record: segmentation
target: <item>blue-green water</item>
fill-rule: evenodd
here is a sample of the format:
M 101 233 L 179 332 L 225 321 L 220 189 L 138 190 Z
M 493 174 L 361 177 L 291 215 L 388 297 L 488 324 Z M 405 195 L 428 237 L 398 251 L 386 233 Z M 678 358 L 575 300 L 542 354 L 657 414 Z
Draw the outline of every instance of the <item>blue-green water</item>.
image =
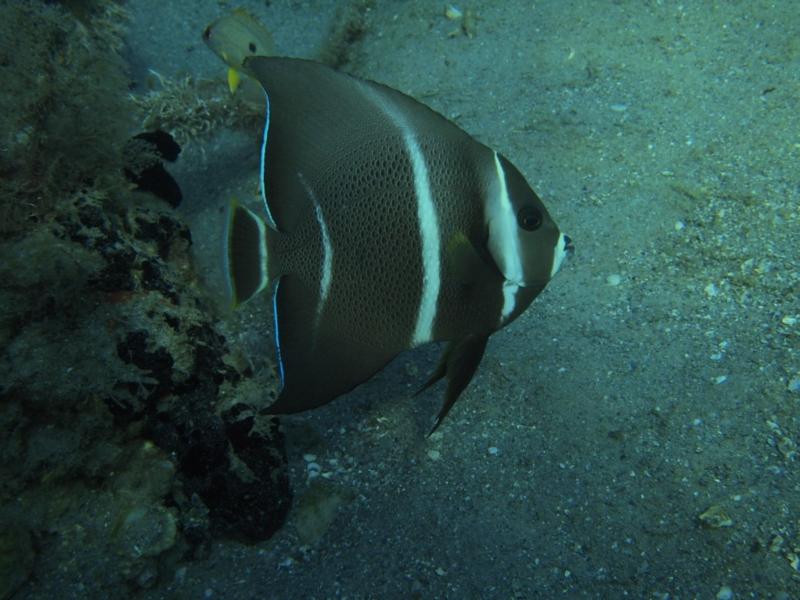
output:
M 315 58 L 349 18 L 361 32 L 346 44 L 342 69 L 410 93 L 511 159 L 533 184 L 561 228 L 575 240 L 577 253 L 521 318 L 492 337 L 478 374 L 435 436 L 425 437 L 443 389 L 410 397 L 437 362 L 440 347 L 427 347 L 403 354 L 373 380 L 319 410 L 281 418 L 293 501 L 287 521 L 270 540 L 247 544 L 208 528 L 202 501 L 192 504 L 191 481 L 181 478 L 180 453 L 148 442 L 164 430 L 140 425 L 162 408 L 196 401 L 200 384 L 214 387 L 212 415 L 229 411 L 234 397 L 259 404 L 271 327 L 268 302 L 248 304 L 235 314 L 219 308 L 224 208 L 233 196 L 247 202 L 257 197 L 258 121 L 224 116 L 244 110 L 226 96 L 224 66 L 199 39 L 205 25 L 228 9 L 216 2 L 129 1 L 119 25 L 128 92 L 140 99 L 151 93 L 165 110 L 196 108 L 184 121 L 163 119 L 184 147 L 178 162 L 169 166 L 185 195 L 175 218 L 189 224 L 193 244 L 160 256 L 155 245 L 134 241 L 121 273 L 152 260 L 170 290 L 135 287 L 132 297 L 114 290 L 77 310 L 97 266 L 91 244 L 64 237 L 3 241 L 2 332 L 3 511 L 2 564 L 12 598 L 431 598 L 790 598 L 800 596 L 800 499 L 796 445 L 800 439 L 800 121 L 796 105 L 800 87 L 800 13 L 795 2 L 477 2 L 458 6 L 470 23 L 446 18 L 445 3 L 379 0 L 375 2 L 241 2 L 272 31 L 279 54 Z M 141 381 L 155 403 L 124 424 L 97 408 L 110 398 L 141 398 L 130 363 L 119 363 L 122 339 L 139 372 L 144 356 L 153 371 Z M 212 328 L 228 339 L 225 377 L 199 377 L 181 361 L 192 338 L 216 349 Z M 126 123 L 130 136 L 145 127 L 140 103 Z M 138 354 L 127 328 L 151 332 Z M 182 337 L 169 337 L 165 315 L 182 320 Z M 79 3 L 67 4 L 63 19 L 85 17 Z M 222 101 L 204 113 L 186 98 Z M 172 385 L 164 385 L 156 371 L 169 359 Z M 125 230 L 124 219 L 112 220 L 102 231 Z M 20 49 L 2 45 L 12 67 Z M 25 123 L 7 127 L 19 144 Z M 182 297 L 181 311 L 168 302 L 171 293 Z M 51 289 L 52 304 L 33 302 Z M 174 90 L 188 76 L 184 96 Z

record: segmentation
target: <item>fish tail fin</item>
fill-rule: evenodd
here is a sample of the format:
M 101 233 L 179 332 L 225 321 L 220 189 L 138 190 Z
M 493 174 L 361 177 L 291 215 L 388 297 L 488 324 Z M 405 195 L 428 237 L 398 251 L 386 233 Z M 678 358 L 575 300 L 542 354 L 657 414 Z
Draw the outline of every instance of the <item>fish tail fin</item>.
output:
M 226 238 L 227 278 L 233 305 L 235 307 L 247 301 L 256 295 L 268 285 L 266 226 L 264 220 L 252 211 L 242 206 L 234 199 L 231 203 L 229 210 L 227 234 Z

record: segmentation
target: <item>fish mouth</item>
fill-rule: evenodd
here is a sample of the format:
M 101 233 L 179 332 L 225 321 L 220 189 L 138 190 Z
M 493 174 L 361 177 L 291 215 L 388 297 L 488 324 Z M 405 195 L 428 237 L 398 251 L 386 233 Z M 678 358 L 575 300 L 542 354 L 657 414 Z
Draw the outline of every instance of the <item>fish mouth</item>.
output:
M 572 240 L 566 234 L 560 234 L 560 235 L 554 249 L 552 267 L 551 265 L 550 278 L 551 278 L 558 272 L 565 258 L 574 255 L 574 245 Z
M 564 261 L 572 257 L 575 252 L 575 248 L 573 240 L 568 236 L 564 234 L 560 234 L 557 242 L 554 247 L 553 254 L 553 258 L 550 271 L 547 276 L 541 276 L 527 280 L 523 277 L 516 278 L 510 278 L 504 277 L 504 286 L 511 287 L 535 289 L 543 289 L 560 269 Z
M 563 235 L 564 240 L 565 244 L 565 252 L 568 257 L 572 257 L 575 252 L 575 247 L 572 239 L 568 235 Z

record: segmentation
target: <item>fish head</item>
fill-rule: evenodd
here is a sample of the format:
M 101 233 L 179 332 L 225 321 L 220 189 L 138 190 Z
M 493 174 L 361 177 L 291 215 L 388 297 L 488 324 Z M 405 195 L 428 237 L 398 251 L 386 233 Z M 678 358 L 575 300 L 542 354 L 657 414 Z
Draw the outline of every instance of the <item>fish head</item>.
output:
M 256 18 L 243 9 L 236 9 L 231 13 L 215 20 L 204 29 L 202 36 L 204 43 L 221 59 L 232 69 L 240 70 L 247 73 L 244 63 L 246 58 L 254 56 L 264 56 L 271 55 L 274 51 L 274 46 L 271 34 Z
M 489 190 L 485 208 L 486 221 L 488 232 L 488 250 L 508 285 L 524 288 L 543 289 L 560 267 L 564 259 L 572 250 L 572 241 L 560 231 L 541 200 L 514 165 L 499 153 L 495 153 L 496 178 Z

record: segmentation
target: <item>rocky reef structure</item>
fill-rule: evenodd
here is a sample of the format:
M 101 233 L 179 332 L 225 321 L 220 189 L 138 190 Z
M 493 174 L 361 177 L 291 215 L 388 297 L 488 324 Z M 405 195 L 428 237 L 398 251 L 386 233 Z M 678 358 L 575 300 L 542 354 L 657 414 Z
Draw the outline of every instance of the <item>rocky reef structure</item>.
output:
M 115 174 L 121 165 L 119 146 L 128 138 L 130 122 L 123 116 L 130 112 L 124 61 L 120 55 L 126 12 L 116 2 L 78 2 L 50 3 L 35 1 L 0 0 L 0 37 L 3 41 L 0 53 L 0 151 L 0 233 L 14 232 L 41 218 L 54 207 L 65 191 L 74 191 L 83 186 L 110 185 L 109 174 Z
M 123 580 L 139 586 L 152 585 L 161 573 L 179 560 L 203 553 L 205 545 L 217 535 L 251 541 L 267 539 L 283 522 L 291 502 L 283 445 L 276 419 L 259 415 L 276 382 L 254 380 L 245 361 L 230 348 L 194 278 L 189 251 L 190 233 L 168 209 L 133 207 L 121 212 L 108 211 L 109 199 L 93 192 L 78 193 L 69 205 L 22 237 L 1 243 L 0 330 L 4 350 L 0 362 L 0 419 L 4 429 L 0 518 L 0 565 L 28 565 L 41 585 L 52 571 L 99 594 Z
M 0 566 L 0 597 L 119 597 L 171 577 L 178 562 L 206 555 L 209 542 L 221 536 L 251 542 L 266 539 L 284 522 L 291 501 L 282 435 L 276 419 L 262 413 L 274 395 L 275 379 L 253 373 L 195 275 L 189 231 L 175 210 L 147 193 L 133 192 L 123 176 L 125 142 L 138 132 L 131 118 L 124 64 L 118 54 L 124 11 L 113 1 L 54 3 L 0 2 L 0 24 L 6 50 L 0 52 L 0 83 L 8 93 L 0 101 L 0 340 Z

